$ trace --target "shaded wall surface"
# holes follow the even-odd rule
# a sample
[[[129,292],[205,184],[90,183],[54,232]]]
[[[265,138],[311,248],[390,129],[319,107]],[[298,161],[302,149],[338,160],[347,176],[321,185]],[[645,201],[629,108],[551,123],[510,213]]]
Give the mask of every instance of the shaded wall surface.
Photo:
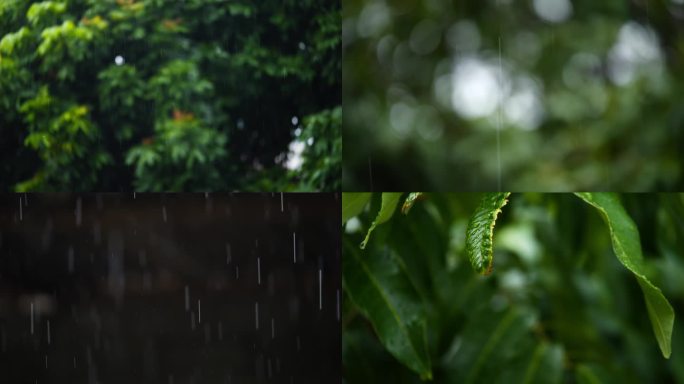
[[[6,383],[256,383],[265,382],[307,383],[338,382],[341,375],[340,336],[340,270],[339,195],[335,194],[81,194],[9,194],[0,196],[0,370]]]

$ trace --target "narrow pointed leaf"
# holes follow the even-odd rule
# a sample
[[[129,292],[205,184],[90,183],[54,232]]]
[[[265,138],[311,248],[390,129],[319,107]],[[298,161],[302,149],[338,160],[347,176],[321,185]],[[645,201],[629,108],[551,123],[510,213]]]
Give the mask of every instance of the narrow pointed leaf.
[[[424,379],[431,379],[432,375],[430,358],[427,351],[426,332],[426,311],[413,285],[398,261],[397,256],[389,251],[374,253],[362,256],[355,247],[345,243],[345,252],[343,258],[343,282],[345,291],[351,301],[370,322],[385,348],[397,359]]]
[[[674,310],[659,288],[649,281],[645,274],[643,266],[643,259],[638,231],[636,226],[625,210],[616,194],[612,193],[576,193],[576,195],[599,211],[609,228],[614,251],[618,259],[627,269],[631,271],[637,280],[643,292],[648,313],[656,339],[664,357],[669,358],[671,351],[672,330],[674,322]]]
[[[401,209],[402,214],[408,214],[411,208],[415,203],[422,195],[424,193],[420,192],[413,192],[408,195]]]
[[[490,274],[493,260],[493,232],[496,219],[502,208],[507,202],[510,192],[502,192],[500,193],[487,193],[481,200],[479,205],[471,217],[467,227],[466,238],[466,252],[473,268],[479,273],[485,275]]]
[[[346,222],[351,218],[356,216],[361,213],[371,197],[371,193],[367,192],[362,193],[342,193],[342,223]]]
[[[372,232],[376,226],[381,224],[389,220],[392,216],[395,210],[399,200],[402,193],[382,193],[382,197],[381,208],[376,218],[369,229],[364,240],[360,245],[361,249],[365,249],[366,246]]]

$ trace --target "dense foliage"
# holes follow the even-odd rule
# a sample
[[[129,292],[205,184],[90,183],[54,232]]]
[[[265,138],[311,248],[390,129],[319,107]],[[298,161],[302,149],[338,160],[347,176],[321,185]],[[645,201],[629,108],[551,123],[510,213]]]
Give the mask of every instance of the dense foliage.
[[[601,0],[571,0],[405,1],[347,0],[343,9],[344,143],[343,185],[345,190],[382,190],[481,191],[485,190],[544,191],[605,190],[634,191],[678,191],[684,186],[684,103],[684,2],[677,0]]]
[[[684,307],[684,258],[684,194],[612,194],[608,193],[548,194],[422,194],[409,210],[399,206],[405,194],[343,194],[344,251],[343,262],[344,313],[343,318],[343,362],[346,381],[412,383],[427,379],[448,383],[509,383],[684,382],[684,338],[680,316]],[[362,250],[360,246],[375,221],[375,229]],[[493,259],[491,268],[482,267],[478,258]],[[390,218],[378,223],[380,217]]]
[[[340,2],[293,0],[56,0],[52,1],[5,0],[0,5],[0,190],[154,190],[339,190],[341,174],[341,69]]]

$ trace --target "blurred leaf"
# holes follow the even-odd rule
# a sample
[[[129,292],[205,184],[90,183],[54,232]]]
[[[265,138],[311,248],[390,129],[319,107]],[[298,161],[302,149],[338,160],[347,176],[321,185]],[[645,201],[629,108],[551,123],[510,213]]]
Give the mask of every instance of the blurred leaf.
[[[353,217],[357,216],[363,209],[371,197],[371,193],[346,193],[346,192],[342,194],[342,224],[348,220]]]
[[[662,293],[660,289],[651,283],[646,276],[638,231],[635,224],[624,209],[617,195],[610,193],[576,193],[580,198],[597,209],[601,214],[610,231],[613,248],[618,259],[624,266],[634,274],[643,292],[648,312],[656,339],[664,357],[669,358],[671,353],[672,330],[674,322],[674,310]]]
[[[426,316],[425,309],[407,275],[393,253],[389,251],[376,253],[369,255],[360,255],[357,249],[346,241],[343,259],[343,284],[350,299],[373,326],[380,340],[390,353],[405,365],[425,379],[432,379],[431,361],[427,351],[426,330]]]
[[[410,210],[417,200],[422,196],[422,192],[412,192],[411,194],[410,192],[404,203],[402,206],[401,210],[402,214],[408,214]]]
[[[379,225],[389,220],[393,215],[397,205],[400,197],[403,193],[382,193],[382,201],[380,210],[368,231],[360,247],[363,249],[365,248],[371,234],[377,225]]]

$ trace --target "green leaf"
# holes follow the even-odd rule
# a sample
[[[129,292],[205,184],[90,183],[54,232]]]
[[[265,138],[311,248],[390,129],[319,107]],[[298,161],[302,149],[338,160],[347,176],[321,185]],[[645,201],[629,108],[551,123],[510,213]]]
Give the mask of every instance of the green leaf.
[[[409,195],[402,206],[401,210],[402,214],[408,214],[411,208],[418,199],[422,196],[422,192],[413,192],[409,194]]]
[[[357,216],[363,209],[367,203],[371,196],[371,193],[367,192],[363,193],[342,193],[342,224],[348,220],[353,217]]]
[[[345,241],[345,253],[343,257],[343,282],[345,291],[349,298],[364,316],[369,320],[383,345],[397,359],[424,379],[432,379],[431,362],[427,351],[426,330],[426,311],[406,272],[401,266],[397,256],[390,251],[378,252],[362,257],[354,247]]]
[[[576,195],[599,211],[609,228],[614,251],[619,261],[634,274],[643,292],[648,312],[656,339],[664,357],[669,358],[671,351],[671,342],[674,319],[674,310],[659,288],[654,285],[646,277],[643,265],[643,259],[638,231],[636,226],[625,210],[616,194],[612,193],[576,193]]]
[[[360,245],[361,249],[365,249],[367,243],[372,232],[376,226],[381,224],[389,220],[392,216],[395,210],[398,203],[400,197],[403,193],[382,193],[382,199],[381,208],[376,218],[369,229],[364,240]]]
[[[466,252],[473,268],[479,273],[487,276],[491,271],[493,259],[493,231],[496,219],[501,209],[507,202],[507,198],[511,192],[501,192],[499,193],[487,193],[482,199],[469,221],[466,233]]]

